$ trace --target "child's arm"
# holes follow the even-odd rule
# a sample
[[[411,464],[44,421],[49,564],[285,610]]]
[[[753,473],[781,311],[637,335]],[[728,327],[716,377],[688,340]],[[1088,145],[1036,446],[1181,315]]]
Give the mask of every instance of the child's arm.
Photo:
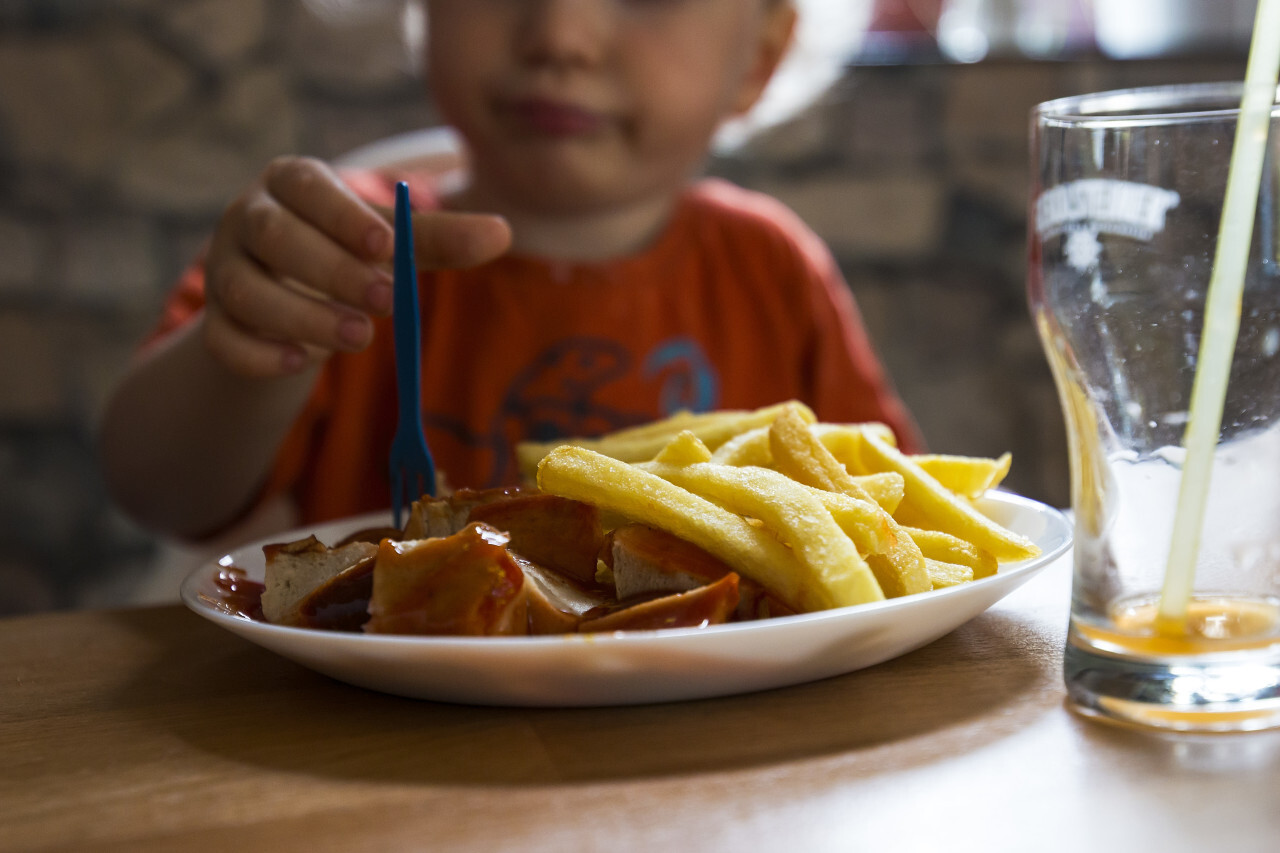
[[[236,518],[253,500],[292,421],[305,402],[319,369],[311,365],[301,372],[271,379],[252,379],[235,374],[216,358],[206,344],[208,314],[203,314],[138,361],[115,388],[105,410],[99,432],[99,448],[107,484],[120,506],[144,525],[163,532],[193,538],[215,531]]]
[[[194,322],[151,351],[124,377],[107,404],[100,429],[100,449],[108,485],[121,505],[145,525],[182,536],[200,536],[233,521],[258,495],[279,445],[308,397],[323,362],[335,351],[357,351],[370,344],[373,315],[391,311],[391,280],[386,268],[394,245],[385,212],[375,210],[355,196],[326,165],[310,159],[286,158],[276,161],[225,211],[212,239],[206,263],[206,307]],[[511,239],[506,225],[495,217],[436,213],[415,216],[415,241],[420,269],[475,265],[503,252]]]

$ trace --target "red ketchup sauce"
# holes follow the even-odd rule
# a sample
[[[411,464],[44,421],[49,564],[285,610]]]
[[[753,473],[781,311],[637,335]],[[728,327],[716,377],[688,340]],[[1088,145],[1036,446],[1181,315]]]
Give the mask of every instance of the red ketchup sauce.
[[[201,597],[223,612],[236,617],[259,621],[265,621],[262,610],[261,597],[265,588],[263,583],[248,579],[246,570],[233,566],[221,567],[214,579],[214,585],[217,590],[216,598],[201,593]]]

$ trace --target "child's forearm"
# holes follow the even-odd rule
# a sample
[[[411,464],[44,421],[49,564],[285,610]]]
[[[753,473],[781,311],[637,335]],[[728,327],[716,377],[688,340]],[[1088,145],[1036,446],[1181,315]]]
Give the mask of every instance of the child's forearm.
[[[182,537],[198,537],[218,530],[242,514],[260,491],[276,451],[309,394],[319,368],[312,367],[299,374],[270,379],[248,379],[231,373],[211,356],[200,338],[200,318],[134,367],[116,389],[103,414],[98,440],[108,487],[121,507],[147,527]]]

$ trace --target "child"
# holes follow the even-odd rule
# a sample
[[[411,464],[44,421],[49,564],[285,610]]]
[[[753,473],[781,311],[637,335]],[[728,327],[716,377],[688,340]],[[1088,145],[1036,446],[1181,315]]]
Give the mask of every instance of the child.
[[[427,77],[442,114],[465,142],[466,180],[450,192],[432,175],[334,171],[310,159],[281,158],[226,209],[201,264],[185,275],[155,338],[115,392],[103,417],[101,445],[107,477],[120,503],[141,521],[162,531],[195,538],[224,528],[268,496],[289,495],[305,524],[388,507],[387,454],[396,417],[390,312],[392,234],[386,220],[395,179],[411,180],[422,303],[424,420],[429,444],[452,486],[486,487],[517,480],[513,451],[518,440],[595,434],[687,409],[750,408],[799,397],[827,421],[887,421],[906,450],[920,448],[914,425],[883,375],[834,261],[813,233],[777,202],[719,181],[693,180],[718,126],[754,105],[788,46],[796,15],[789,0],[428,0]]]

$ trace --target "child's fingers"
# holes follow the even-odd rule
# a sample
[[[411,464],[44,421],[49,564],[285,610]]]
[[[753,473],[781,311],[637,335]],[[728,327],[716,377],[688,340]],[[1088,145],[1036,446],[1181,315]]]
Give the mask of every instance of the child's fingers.
[[[511,242],[511,230],[506,221],[498,216],[486,214],[439,212],[429,212],[413,215],[416,261],[425,269],[464,268],[480,265],[506,252]]]
[[[469,268],[487,262],[506,252],[511,243],[511,229],[505,219],[497,215],[438,211],[413,213],[415,259],[421,269]],[[377,211],[392,222],[395,213],[390,209],[378,207]]]
[[[272,277],[246,257],[233,255],[210,269],[207,284],[208,299],[211,309],[248,334],[261,339],[316,346],[328,350],[357,351],[367,346],[372,336],[372,323],[367,315],[334,302],[316,299]]]
[[[267,193],[258,193],[246,197],[240,204],[237,240],[251,256],[275,277],[294,279],[321,293],[353,307],[379,314],[390,313],[392,293],[391,278],[388,272],[363,261]]]
[[[216,312],[207,311],[203,325],[203,341],[205,346],[220,363],[235,374],[249,378],[266,379],[298,373],[314,360],[307,349],[299,344],[273,341],[254,336]]]
[[[263,174],[262,182],[270,195],[357,257],[369,261],[387,261],[393,252],[393,232],[388,222],[354,193],[327,164],[317,159],[304,157],[280,157],[270,163]]]

